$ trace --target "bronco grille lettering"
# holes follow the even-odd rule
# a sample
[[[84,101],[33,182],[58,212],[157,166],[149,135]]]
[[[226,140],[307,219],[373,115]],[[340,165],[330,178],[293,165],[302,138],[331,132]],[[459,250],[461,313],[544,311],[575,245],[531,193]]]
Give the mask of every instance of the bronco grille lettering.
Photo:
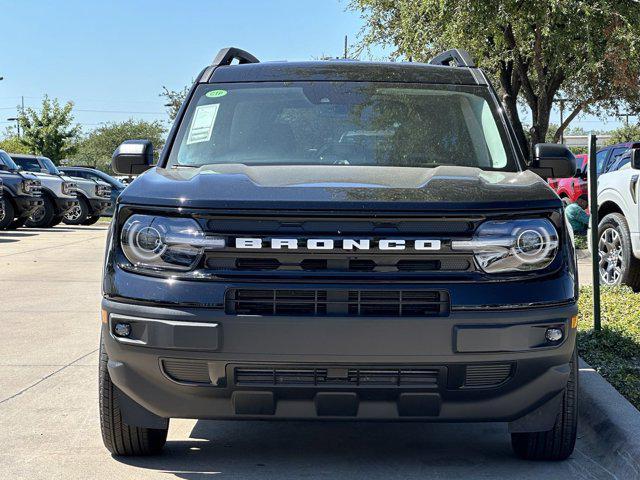
[[[370,239],[341,239],[337,240],[324,238],[311,238],[307,239],[287,238],[274,238],[270,239],[252,238],[235,238],[235,248],[240,249],[260,249],[267,248],[277,250],[285,249],[294,250],[301,248],[305,248],[309,250],[321,250],[325,251],[334,250],[371,250],[376,248],[381,251],[397,251],[412,247],[416,250],[424,250],[437,251],[441,249],[441,240],[431,239],[419,239],[411,241],[402,239],[381,239],[377,241],[377,247],[371,245],[375,242]]]

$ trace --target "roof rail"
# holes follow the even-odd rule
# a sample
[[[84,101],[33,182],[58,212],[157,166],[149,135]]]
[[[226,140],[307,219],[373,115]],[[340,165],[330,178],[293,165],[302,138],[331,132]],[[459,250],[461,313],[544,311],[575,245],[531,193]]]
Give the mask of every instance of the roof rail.
[[[461,67],[477,67],[470,54],[466,50],[458,49],[451,49],[437,55],[431,59],[428,63],[434,65],[454,66]]]
[[[232,61],[237,59],[240,64],[253,63],[259,63],[258,59],[249,53],[245,51],[235,47],[228,47],[220,50],[212,62],[212,66],[214,67],[226,65],[230,65]]]

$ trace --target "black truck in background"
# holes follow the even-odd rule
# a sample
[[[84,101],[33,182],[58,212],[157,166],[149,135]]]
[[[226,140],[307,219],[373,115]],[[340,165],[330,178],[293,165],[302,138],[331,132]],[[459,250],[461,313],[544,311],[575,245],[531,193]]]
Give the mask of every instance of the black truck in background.
[[[2,208],[0,212],[0,230],[17,228],[23,225],[26,221],[37,209],[42,207],[44,202],[41,196],[41,183],[35,176],[26,172],[20,171],[20,169],[6,152],[0,150],[0,187],[2,191]]]

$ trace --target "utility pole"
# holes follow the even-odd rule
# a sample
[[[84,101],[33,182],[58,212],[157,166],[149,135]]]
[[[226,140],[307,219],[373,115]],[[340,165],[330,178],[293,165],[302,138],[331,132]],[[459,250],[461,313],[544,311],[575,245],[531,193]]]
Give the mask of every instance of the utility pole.
[[[348,37],[349,36],[345,35],[344,40],[344,59],[347,59],[348,57]]]

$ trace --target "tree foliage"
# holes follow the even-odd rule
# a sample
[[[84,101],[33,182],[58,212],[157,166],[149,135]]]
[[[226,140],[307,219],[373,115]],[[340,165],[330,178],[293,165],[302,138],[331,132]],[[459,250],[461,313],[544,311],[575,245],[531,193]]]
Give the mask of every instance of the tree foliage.
[[[611,145],[624,142],[637,141],[640,139],[640,124],[628,124],[620,127],[610,132],[611,136],[607,143]]]
[[[640,45],[636,28],[640,23],[640,8],[636,2],[611,0],[351,0],[350,7],[360,12],[366,23],[361,44],[362,48],[375,44],[395,47],[394,55],[425,62],[437,52],[455,47],[468,50],[480,66],[491,75],[500,92],[505,109],[513,124],[524,151],[530,150],[517,106],[523,103],[530,109],[532,119],[531,144],[543,141],[547,135],[552,107],[560,95],[569,99],[566,103],[570,113],[556,131],[554,137],[556,142],[561,133],[580,112],[597,113],[618,107],[621,103],[638,104],[639,94],[637,81],[640,70]]]
[[[187,95],[189,91],[190,87],[186,86],[181,90],[170,90],[165,86],[162,87],[163,90],[159,96],[163,97],[166,102],[165,107],[167,108],[167,112],[171,121],[175,120],[179,110]]]
[[[77,152],[64,163],[78,165],[87,165],[111,173],[111,158],[114,151],[124,140],[137,139],[149,139],[157,150],[161,149],[165,140],[165,127],[161,121],[130,120],[117,123],[108,123],[98,127],[92,131],[79,142]]]
[[[18,117],[22,133],[20,141],[31,153],[46,156],[56,163],[76,151],[76,142],[80,133],[80,126],[73,124],[74,118],[72,114],[73,102],[68,102],[62,107],[57,99],[50,100],[46,95],[43,99],[41,109],[37,111],[30,107],[23,110]]]
[[[2,141],[0,139],[0,150],[3,150],[8,153],[19,153],[28,154],[32,153],[20,140],[16,133],[15,129],[10,127],[5,130]]]

